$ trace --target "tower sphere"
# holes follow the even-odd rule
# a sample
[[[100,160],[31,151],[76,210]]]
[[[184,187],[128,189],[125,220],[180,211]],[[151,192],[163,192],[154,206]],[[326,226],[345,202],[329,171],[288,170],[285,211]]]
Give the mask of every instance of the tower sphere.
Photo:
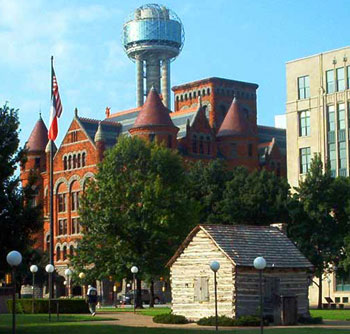
[[[158,4],[146,4],[136,9],[127,19],[123,26],[123,46],[129,58],[133,60],[144,54],[160,54],[161,58],[174,59],[181,51],[184,41],[184,30],[181,21],[175,13],[166,7]]]

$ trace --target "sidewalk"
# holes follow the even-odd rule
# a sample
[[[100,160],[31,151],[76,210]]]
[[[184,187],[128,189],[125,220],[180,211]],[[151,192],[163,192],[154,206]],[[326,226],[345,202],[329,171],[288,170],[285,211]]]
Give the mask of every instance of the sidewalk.
[[[190,329],[213,330],[214,327],[208,326],[200,326],[195,323],[185,324],[181,325],[171,324],[162,324],[154,323],[151,316],[147,316],[136,313],[130,312],[102,312],[95,315],[106,318],[113,318],[116,320],[110,320],[97,323],[102,324],[107,324],[131,327],[161,328],[185,329],[184,328]],[[325,320],[323,325],[311,325],[289,326],[269,326],[269,328],[276,328],[274,329],[283,328],[318,328],[341,329],[350,329],[350,321],[339,321]],[[245,329],[255,329],[258,327],[218,327],[222,330]]]

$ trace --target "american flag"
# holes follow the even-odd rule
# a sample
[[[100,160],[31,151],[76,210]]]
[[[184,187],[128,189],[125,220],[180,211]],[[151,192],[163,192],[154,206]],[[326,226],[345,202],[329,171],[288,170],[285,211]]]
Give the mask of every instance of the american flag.
[[[59,93],[57,81],[54,69],[52,64],[51,70],[52,88],[51,95],[52,103],[50,113],[50,124],[48,134],[48,138],[53,141],[57,138],[58,132],[58,118],[61,116],[62,112],[62,105]],[[53,57],[51,60],[53,61]]]
[[[59,118],[61,116],[62,112],[62,106],[60,97],[58,87],[57,81],[54,69],[52,67],[52,97],[54,101],[53,102],[55,106],[56,112],[56,116]]]

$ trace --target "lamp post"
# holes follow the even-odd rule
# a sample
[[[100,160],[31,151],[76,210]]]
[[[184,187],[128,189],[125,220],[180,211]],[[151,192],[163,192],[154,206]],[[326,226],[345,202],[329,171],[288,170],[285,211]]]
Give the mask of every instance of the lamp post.
[[[215,302],[215,321],[216,331],[218,331],[218,319],[217,302],[217,285],[216,274],[220,267],[220,263],[217,261],[212,261],[210,264],[210,268],[214,273],[214,284]]]
[[[133,279],[134,289],[133,293],[134,299],[134,305],[133,310],[135,314],[136,298],[136,274],[137,274],[139,269],[138,268],[137,266],[132,266],[131,269],[131,271],[133,275]]]
[[[253,264],[255,269],[259,270],[259,285],[260,305],[260,333],[263,334],[263,301],[262,282],[262,273],[263,271],[266,267],[266,260],[262,257],[257,257],[256,259],[255,257]]]
[[[49,317],[49,321],[51,321],[51,293],[52,289],[51,285],[52,281],[52,273],[54,272],[55,268],[52,264],[47,264],[45,268],[46,271],[49,275],[49,303],[48,307]]]
[[[327,280],[328,286],[328,293],[329,291],[328,296],[330,298],[331,291],[330,288],[331,280],[328,276]]]
[[[34,315],[34,300],[35,284],[35,274],[38,270],[38,267],[35,265],[31,265],[30,268],[30,270],[32,274],[32,312]]]
[[[71,295],[71,282],[72,270],[68,268],[65,271],[65,275],[67,279],[68,292],[68,296],[70,299]]]
[[[86,276],[84,272],[80,272],[78,276],[79,276],[79,277],[82,282],[81,288],[82,290],[82,296],[84,299],[84,286],[83,281]]]
[[[16,332],[16,310],[15,306],[16,302],[16,286],[15,271],[15,267],[17,267],[22,261],[22,254],[17,251],[12,251],[10,252],[9,252],[6,259],[8,263],[12,268],[12,273],[13,291],[12,312],[12,333],[15,334]]]

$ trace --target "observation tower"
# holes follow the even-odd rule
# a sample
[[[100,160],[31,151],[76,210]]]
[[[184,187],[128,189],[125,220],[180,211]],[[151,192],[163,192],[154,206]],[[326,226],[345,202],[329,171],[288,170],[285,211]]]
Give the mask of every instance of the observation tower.
[[[136,91],[137,101],[137,106],[142,106],[144,102],[144,96],[148,93],[152,86],[162,95],[164,105],[170,109],[170,61],[174,60],[181,51],[184,43],[184,31],[182,23],[176,14],[172,11],[164,6],[156,4],[147,4],[136,9],[128,18],[123,26],[123,46],[128,57],[136,63],[136,75],[137,87]]]

